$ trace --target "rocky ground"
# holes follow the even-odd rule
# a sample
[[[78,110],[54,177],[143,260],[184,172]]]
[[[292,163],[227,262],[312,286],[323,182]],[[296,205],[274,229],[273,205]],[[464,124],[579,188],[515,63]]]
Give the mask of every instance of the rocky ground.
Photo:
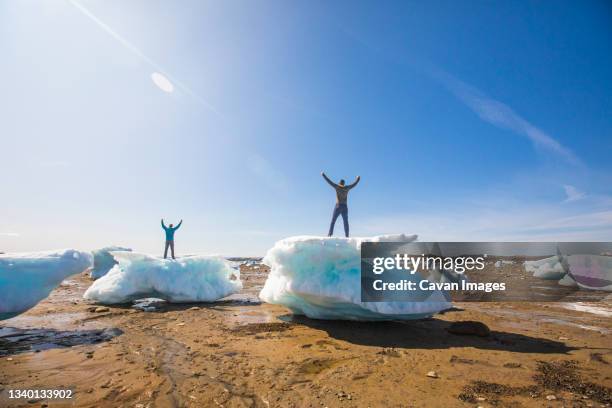
[[[267,267],[257,264],[242,268],[245,291],[215,304],[145,305],[148,312],[126,305],[119,307],[97,307],[81,301],[81,295],[91,282],[86,274],[75,276],[56,289],[50,297],[25,314],[0,323],[0,407],[76,406],[81,407],[372,407],[599,407],[612,405],[612,303],[461,303],[453,310],[429,320],[409,322],[365,323],[312,320],[293,316],[282,307],[258,303],[257,294],[265,279]],[[10,391],[26,389],[72,389],[74,398],[65,401],[36,398],[10,399]],[[479,322],[456,324],[460,321]]]

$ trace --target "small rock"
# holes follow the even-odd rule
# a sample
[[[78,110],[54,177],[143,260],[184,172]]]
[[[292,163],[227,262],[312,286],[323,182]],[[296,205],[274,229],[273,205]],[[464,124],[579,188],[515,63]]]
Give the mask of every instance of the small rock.
[[[570,339],[567,337],[558,337],[558,340],[565,341]]]
[[[187,310],[197,311],[195,310],[200,310],[200,308],[196,306],[192,307]]]
[[[97,306],[99,307],[94,307],[96,308],[92,311],[96,313],[101,313],[110,311],[111,310],[107,307],[101,306]]]
[[[486,337],[490,335],[490,330],[487,325],[481,322],[475,321],[457,321],[459,322],[454,322],[446,329],[450,333],[460,335],[474,335],[482,337]]]
[[[435,378],[439,378],[439,376],[437,372],[435,371],[429,371],[426,375],[428,376],[426,377]]]
[[[475,399],[479,402],[483,402],[486,401],[486,398],[484,397],[478,397]]]
[[[10,361],[14,360],[12,359],[14,358],[10,358],[10,357],[5,360]]]
[[[183,321],[182,323],[178,323],[177,326],[185,326],[185,324]]]
[[[547,395],[546,398],[548,401],[552,401],[557,399],[558,398],[554,395]]]
[[[518,368],[522,367],[522,364],[520,363],[510,362],[503,364],[503,367],[508,368]]]

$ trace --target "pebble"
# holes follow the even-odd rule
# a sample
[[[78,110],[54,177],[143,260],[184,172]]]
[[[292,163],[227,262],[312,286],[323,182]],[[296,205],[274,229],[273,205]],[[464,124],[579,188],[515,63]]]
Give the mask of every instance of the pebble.
[[[486,337],[490,335],[490,330],[488,326],[481,322],[475,321],[458,321],[453,323],[446,329],[450,333],[460,335],[474,335],[482,337]]]
[[[93,312],[97,313],[101,313],[110,311],[111,310],[107,307],[99,306],[94,309]]]
[[[437,372],[435,371],[429,371],[426,375],[428,376],[426,377],[435,378],[439,378],[439,376]]]
[[[546,398],[548,401],[552,401],[557,399],[558,398],[554,395],[547,395]]]
[[[192,307],[187,310],[197,311],[195,310],[200,310],[200,308],[196,306]]]
[[[10,357],[5,360],[10,361],[14,360],[12,359],[14,358],[10,358]]]

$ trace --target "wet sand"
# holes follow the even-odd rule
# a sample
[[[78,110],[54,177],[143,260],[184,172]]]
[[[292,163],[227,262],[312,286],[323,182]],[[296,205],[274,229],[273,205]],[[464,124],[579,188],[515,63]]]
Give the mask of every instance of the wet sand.
[[[261,303],[256,299],[267,272],[264,266],[243,267],[244,292],[213,304],[164,305],[149,313],[126,306],[97,309],[80,298],[91,282],[86,274],[74,276],[28,313],[0,323],[0,407],[76,406],[81,407],[389,407],[598,407],[612,404],[612,303],[458,303],[454,309],[432,319],[408,322],[364,323],[314,320],[292,316],[285,308]],[[9,389],[70,389],[74,392],[72,400],[9,399]],[[492,332],[487,336],[449,334],[449,326],[456,321],[478,321],[487,325]]]

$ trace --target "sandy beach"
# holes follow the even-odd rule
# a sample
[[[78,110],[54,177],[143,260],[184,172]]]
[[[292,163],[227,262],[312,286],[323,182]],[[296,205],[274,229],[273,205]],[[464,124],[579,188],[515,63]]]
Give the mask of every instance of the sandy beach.
[[[25,314],[0,323],[0,406],[13,407],[102,407],[106,406],[141,407],[466,407],[600,407],[612,404],[612,303],[457,303],[454,309],[430,319],[410,322],[367,323],[313,320],[291,315],[285,308],[261,303],[257,297],[268,272],[264,265],[241,266],[244,291],[214,304],[157,304],[149,313],[126,305],[119,307],[98,307],[80,299],[91,280],[85,272],[67,280],[46,299]],[[71,400],[9,399],[10,389],[69,389],[74,392]],[[451,324],[460,321],[484,322],[491,333],[458,334]]]

